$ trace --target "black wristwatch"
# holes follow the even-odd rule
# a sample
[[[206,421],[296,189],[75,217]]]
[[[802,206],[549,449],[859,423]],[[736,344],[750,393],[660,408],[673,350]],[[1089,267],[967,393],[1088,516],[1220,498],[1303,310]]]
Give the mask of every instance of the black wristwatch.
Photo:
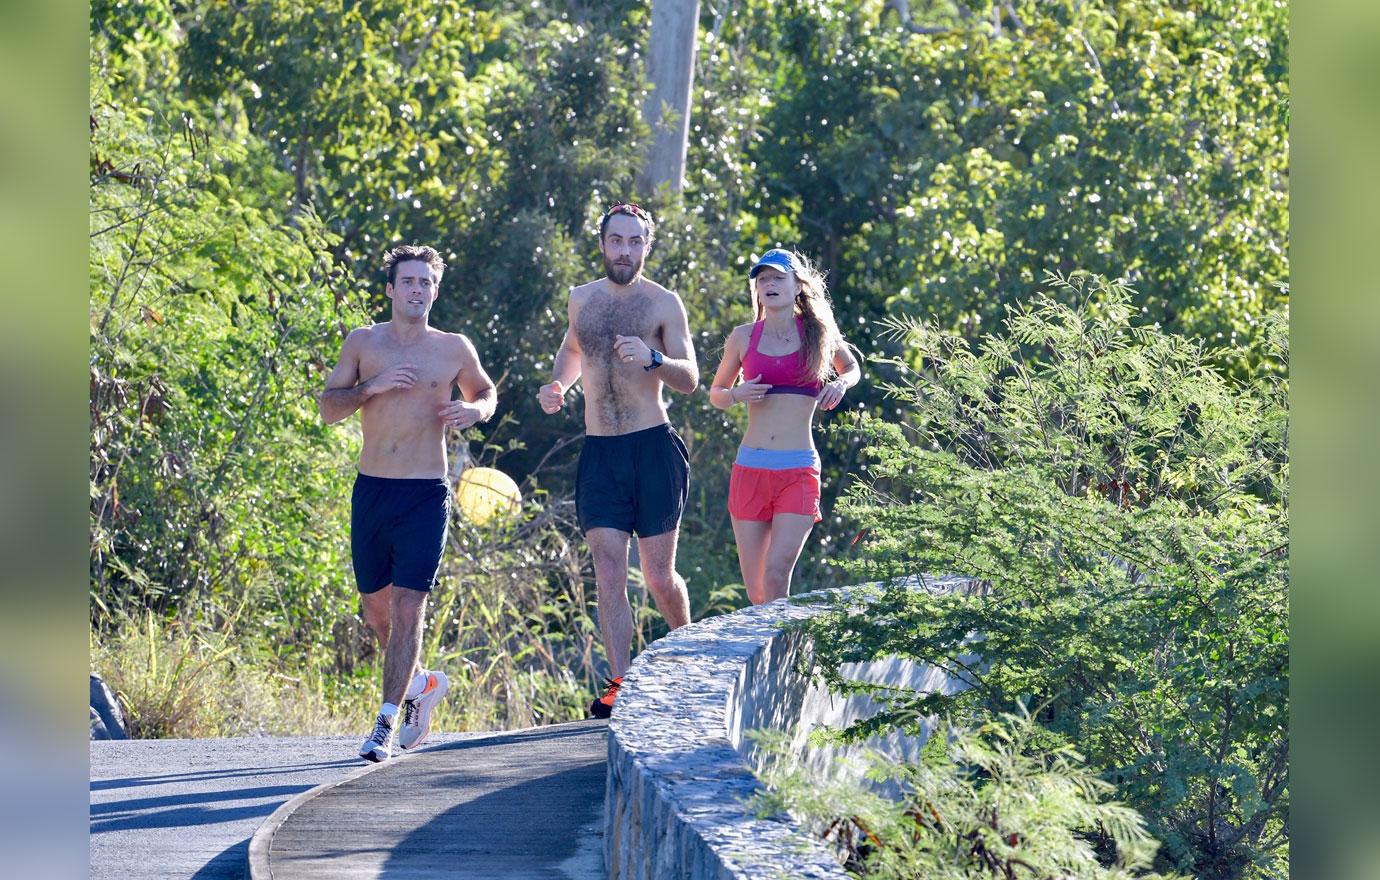
[[[661,352],[655,349],[650,349],[651,359],[651,364],[643,367],[644,371],[650,371],[660,367],[663,363],[663,356]]]

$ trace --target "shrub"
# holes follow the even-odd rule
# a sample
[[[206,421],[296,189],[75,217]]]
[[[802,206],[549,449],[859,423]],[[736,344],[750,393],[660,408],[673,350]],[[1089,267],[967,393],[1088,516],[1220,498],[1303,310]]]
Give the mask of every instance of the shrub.
[[[1004,334],[983,337],[980,351],[924,322],[892,321],[887,326],[912,354],[891,392],[910,407],[906,425],[860,418],[869,442],[868,484],[857,486],[844,507],[863,524],[865,558],[848,564],[851,571],[886,581],[866,611],[841,605],[809,622],[823,678],[840,690],[857,689],[838,672],[841,663],[899,654],[970,676],[976,686],[955,696],[890,692],[887,711],[850,729],[854,737],[897,726],[914,729],[921,717],[940,711],[981,719],[1023,703],[1044,706],[1037,719],[1059,740],[1076,744],[1125,801],[1148,816],[1152,834],[1164,843],[1160,864],[1208,878],[1285,874],[1288,815],[1287,424],[1284,380],[1232,381],[1205,365],[1205,351],[1185,339],[1131,323],[1130,291],[1095,277],[1049,277],[1051,292],[1008,314]],[[976,593],[932,595],[891,586],[891,578],[917,571],[951,571],[983,580]],[[1270,331],[1282,369],[1285,355],[1281,320]],[[975,650],[982,665],[964,661]]]
[[[863,877],[879,880],[971,880],[978,877],[1056,877],[1083,880],[1163,876],[1147,871],[1157,846],[1136,811],[1107,799],[1114,788],[1085,766],[1081,755],[1068,744],[1052,744],[1030,717],[1021,711],[970,729],[942,724],[928,741],[917,764],[897,763],[878,753],[866,752],[867,775],[875,782],[893,780],[900,788],[900,798],[885,797],[843,773],[827,780],[815,778],[785,753],[785,739],[763,739],[769,759],[761,775],[770,788],[753,799],[760,814],[785,810],[825,829],[825,838],[843,852],[846,866]]]

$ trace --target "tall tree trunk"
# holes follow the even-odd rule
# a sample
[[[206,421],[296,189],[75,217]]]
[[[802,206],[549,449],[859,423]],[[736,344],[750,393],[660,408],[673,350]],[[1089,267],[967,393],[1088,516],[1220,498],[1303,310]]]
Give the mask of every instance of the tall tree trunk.
[[[298,213],[307,200],[307,165],[309,150],[309,143],[305,122],[300,136],[294,171],[295,178],[294,199],[289,216],[295,220]]]
[[[653,0],[647,66],[651,89],[643,107],[643,116],[652,129],[652,140],[643,169],[637,181],[640,196],[652,193],[663,183],[668,183],[674,192],[683,190],[690,115],[690,101],[700,5],[699,0]]]

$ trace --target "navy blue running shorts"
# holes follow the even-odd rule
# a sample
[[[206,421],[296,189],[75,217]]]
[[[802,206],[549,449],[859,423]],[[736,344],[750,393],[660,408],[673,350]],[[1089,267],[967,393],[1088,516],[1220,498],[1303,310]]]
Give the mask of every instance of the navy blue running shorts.
[[[688,495],[689,475],[688,453],[682,440],[668,423],[626,434],[609,436],[586,435],[579,460],[576,489],[577,514],[581,530],[587,533],[591,528],[606,527],[646,537],[666,533],[678,527]]]
[[[390,584],[428,593],[434,586],[445,541],[451,506],[449,484],[443,479],[392,479],[359,474],[352,493],[352,556],[357,587],[361,593],[372,593]]]

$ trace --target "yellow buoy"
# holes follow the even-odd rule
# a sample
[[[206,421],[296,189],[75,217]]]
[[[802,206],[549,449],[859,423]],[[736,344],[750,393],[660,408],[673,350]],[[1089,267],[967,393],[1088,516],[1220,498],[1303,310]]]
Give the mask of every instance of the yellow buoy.
[[[520,509],[521,496],[518,485],[506,474],[496,469],[485,467],[470,467],[462,473],[455,490],[456,501],[467,518],[478,525],[485,525],[497,515],[513,515]]]

